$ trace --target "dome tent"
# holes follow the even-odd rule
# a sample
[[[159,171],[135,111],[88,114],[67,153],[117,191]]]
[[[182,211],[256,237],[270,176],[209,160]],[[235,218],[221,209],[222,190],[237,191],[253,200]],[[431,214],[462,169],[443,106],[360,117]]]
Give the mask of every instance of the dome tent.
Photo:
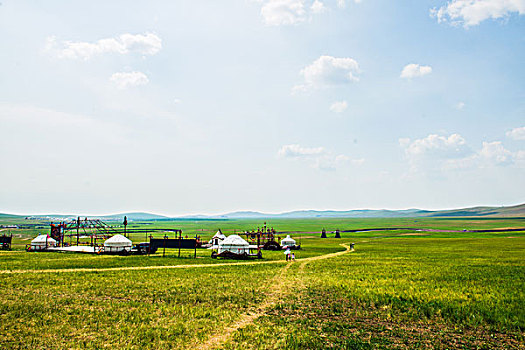
[[[249,243],[238,235],[231,235],[219,243],[218,253],[220,254],[227,251],[237,254],[248,254],[250,248]]]
[[[104,242],[104,251],[107,252],[123,252],[127,251],[127,252],[131,251],[132,245],[132,241],[122,235],[118,234],[117,234],[108,239]]]
[[[31,241],[30,248],[32,250],[44,250],[49,247],[52,247],[56,245],[57,241],[51,237],[45,234],[43,234],[36,237],[36,238]]]
[[[282,239],[281,242],[281,246],[285,247],[294,246],[296,245],[296,241],[289,236],[291,235],[287,235],[286,238]]]

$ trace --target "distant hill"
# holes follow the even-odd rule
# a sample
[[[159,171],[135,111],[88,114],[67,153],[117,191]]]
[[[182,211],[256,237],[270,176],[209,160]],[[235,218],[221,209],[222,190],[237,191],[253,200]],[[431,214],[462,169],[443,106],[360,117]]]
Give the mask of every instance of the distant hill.
[[[169,217],[161,215],[154,214],[142,212],[131,212],[129,213],[124,213],[105,215],[88,215],[88,217],[93,219],[95,218],[107,221],[122,221],[125,215],[131,221],[141,221],[158,220],[162,220],[169,219]],[[0,213],[0,218],[8,218],[13,217],[21,218],[28,217],[34,219],[40,219],[54,221],[65,220],[63,221],[72,220],[79,216],[78,215],[74,214],[46,214],[24,215],[18,215],[6,214]],[[86,215],[79,215],[83,217]]]
[[[14,214],[10,214],[0,213],[0,218],[17,218],[22,217],[24,216]]]
[[[137,221],[143,221],[156,220],[169,219],[169,217],[161,215],[143,212],[132,212],[128,213],[124,213],[101,216],[97,217],[103,220],[109,220],[113,221],[117,220],[121,220],[126,216],[128,220]]]
[[[231,219],[247,219],[252,218],[256,219],[289,218],[295,218],[299,219],[304,218],[392,218],[415,217],[458,217],[462,216],[477,217],[525,217],[525,204],[506,207],[477,207],[448,210],[433,211],[417,209],[395,210],[388,210],[384,209],[378,210],[370,210],[366,209],[360,210],[336,211],[332,210],[319,211],[315,210],[308,210],[294,211],[276,214],[263,213],[252,211],[241,211],[218,215],[212,215],[208,216],[204,215],[187,216],[184,218]]]
[[[370,209],[341,211],[331,210],[326,210],[322,211],[314,210],[305,210],[293,211],[275,214],[271,214],[252,211],[240,211],[218,215],[191,215],[174,218],[166,216],[142,212],[134,212],[97,216],[88,216],[91,218],[97,218],[108,221],[121,221],[125,215],[131,221],[145,221],[179,219],[198,219],[202,220],[211,219],[258,219],[287,218],[303,219],[310,218],[393,218],[416,217],[525,217],[525,203],[520,205],[503,207],[476,207],[447,210],[432,211],[419,209],[391,210],[384,209],[378,210],[368,210]],[[76,217],[76,215],[54,214],[47,214],[45,215],[31,215],[32,218],[53,219],[60,219],[64,220]],[[0,213],[0,218],[19,217],[26,217],[23,215],[18,215],[4,214]]]
[[[520,205],[504,207],[477,207],[467,208],[452,210],[445,210],[434,212],[429,216],[438,217],[444,217],[467,216],[500,217],[525,217],[525,204],[520,204]]]

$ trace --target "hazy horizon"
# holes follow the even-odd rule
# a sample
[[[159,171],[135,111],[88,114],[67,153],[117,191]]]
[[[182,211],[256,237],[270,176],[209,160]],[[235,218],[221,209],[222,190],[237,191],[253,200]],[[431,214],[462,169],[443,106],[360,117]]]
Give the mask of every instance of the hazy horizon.
[[[342,209],[295,209],[275,212],[246,209],[207,213],[203,212],[181,213],[172,214],[159,212],[152,212],[141,210],[131,210],[116,212],[115,211],[102,213],[80,213],[58,212],[35,212],[29,213],[17,212],[1,212],[2,214],[23,215],[43,215],[41,216],[51,215],[89,216],[110,216],[128,213],[141,213],[165,216],[170,218],[198,216],[198,215],[209,216],[217,216],[240,212],[252,212],[273,215],[299,211],[340,211],[381,210],[395,211],[412,210],[437,211],[446,210],[454,210],[479,207],[492,207],[496,208],[517,206],[525,203],[515,203],[517,204],[505,205],[478,205],[466,207],[429,208],[420,208],[412,207],[392,209],[393,208],[364,208]]]

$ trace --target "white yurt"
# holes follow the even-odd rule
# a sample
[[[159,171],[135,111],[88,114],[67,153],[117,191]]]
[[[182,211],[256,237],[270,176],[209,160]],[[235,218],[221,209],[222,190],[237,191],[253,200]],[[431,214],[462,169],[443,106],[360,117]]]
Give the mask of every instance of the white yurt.
[[[286,238],[282,239],[281,242],[281,246],[284,247],[292,247],[296,245],[296,241],[289,236],[291,235],[287,235]]]
[[[226,237],[222,232],[221,230],[218,230],[216,234],[213,236],[209,242],[214,246],[218,246],[220,242],[224,241],[226,238]]]
[[[33,239],[30,244],[31,250],[43,250],[49,247],[53,247],[56,245],[57,241],[54,239],[45,234],[42,234]]]
[[[117,234],[108,239],[104,242],[104,252],[116,252],[131,251],[132,245],[132,241],[122,235],[118,234]]]
[[[237,254],[244,254],[244,253],[248,254],[250,247],[249,243],[238,235],[230,235],[219,243],[218,253],[220,254],[227,251]]]

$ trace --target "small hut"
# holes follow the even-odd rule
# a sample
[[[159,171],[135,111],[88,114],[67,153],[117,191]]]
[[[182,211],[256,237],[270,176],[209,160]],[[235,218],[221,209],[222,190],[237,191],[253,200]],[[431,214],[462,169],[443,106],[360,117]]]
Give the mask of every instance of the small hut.
[[[54,247],[57,243],[57,241],[51,237],[45,234],[43,234],[36,237],[36,238],[32,240],[30,245],[30,249],[35,251],[40,250],[44,250],[48,248],[49,247]]]
[[[230,235],[219,243],[218,251],[218,255],[224,252],[230,252],[236,254],[249,254],[250,247],[249,243],[238,235]]]
[[[118,234],[117,234],[108,239],[104,242],[104,252],[111,253],[118,253],[127,252],[131,251],[132,245],[132,241],[122,235]]]
[[[296,245],[296,241],[289,236],[291,235],[287,235],[286,238],[282,239],[281,241],[281,245],[283,248],[290,247],[295,247]]]
[[[224,241],[226,238],[226,236],[222,233],[223,232],[219,229],[215,235],[213,236],[209,242],[212,246],[219,246],[220,242]]]

